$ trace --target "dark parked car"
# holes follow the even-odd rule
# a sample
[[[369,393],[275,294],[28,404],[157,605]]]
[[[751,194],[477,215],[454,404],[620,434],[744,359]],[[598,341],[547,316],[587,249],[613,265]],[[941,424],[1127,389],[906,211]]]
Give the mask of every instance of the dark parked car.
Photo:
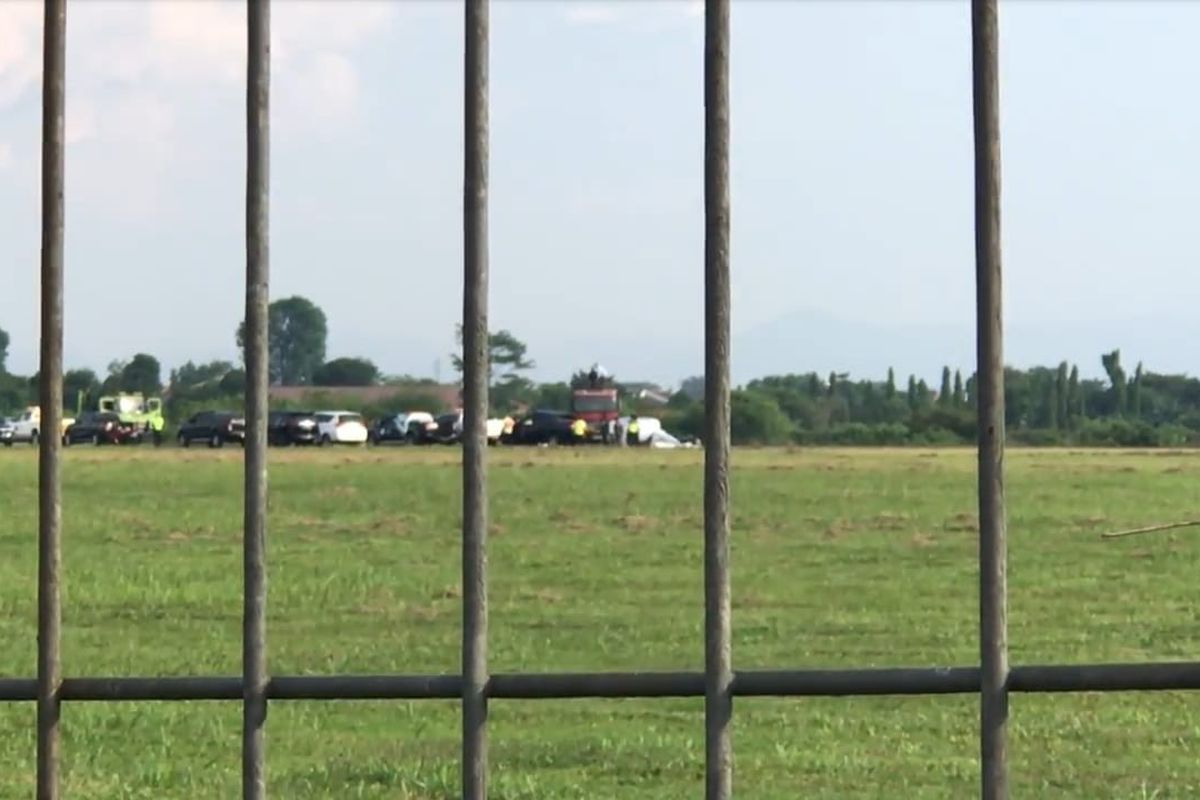
[[[573,441],[571,430],[572,416],[563,412],[538,410],[527,416],[517,420],[512,432],[503,442],[522,445],[557,444],[569,443]]]
[[[373,444],[398,443],[419,444],[432,442],[431,436],[437,431],[437,423],[428,412],[405,412],[391,415],[378,420],[369,428],[369,439]]]
[[[67,446],[83,442],[91,443],[95,445],[114,444],[141,443],[142,431],[138,426],[121,422],[118,414],[110,412],[85,412],[71,425],[66,430],[63,436],[63,444]]]
[[[194,441],[207,442],[210,447],[220,447],[229,442],[245,445],[245,423],[244,418],[231,412],[206,411],[194,415],[180,426],[177,436],[178,443],[183,447],[187,447]]]
[[[285,446],[303,444],[314,444],[318,437],[318,426],[316,418],[313,412],[301,411],[275,411],[268,414],[268,444]]]
[[[431,429],[428,433],[428,438],[437,443],[450,445],[461,441],[463,432],[463,416],[461,412],[451,412],[437,416],[435,420],[436,429]]]

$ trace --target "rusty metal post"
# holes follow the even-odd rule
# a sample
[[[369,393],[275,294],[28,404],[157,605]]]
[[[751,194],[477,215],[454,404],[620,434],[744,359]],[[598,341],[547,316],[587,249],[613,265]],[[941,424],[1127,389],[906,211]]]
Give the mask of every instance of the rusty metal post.
[[[997,0],[972,0],[975,185],[975,233],[977,300],[978,450],[981,688],[981,796],[986,800],[1007,798],[1007,768],[1008,666],[1006,610],[1007,595],[1006,570],[1007,553],[1003,463],[1005,439],[1004,367],[1002,347],[1002,304],[1000,212],[1000,161]]]
[[[61,552],[61,482],[60,445],[63,410],[62,378],[63,366],[63,252],[64,238],[65,0],[48,0],[44,3],[42,157],[41,195],[42,211],[39,403],[40,407],[38,473],[39,477],[38,578],[37,783],[38,800],[56,800],[59,796],[60,695],[62,678],[60,651],[61,607],[60,584]]]
[[[465,0],[464,117],[464,203],[463,210],[464,258],[463,309],[463,479],[462,558],[463,612],[462,639],[462,793],[464,800],[483,800],[487,793],[487,695],[488,666],[487,553],[486,421],[488,409],[488,239],[487,212],[489,128],[488,123],[488,82],[489,10],[487,0]]]
[[[729,52],[729,0],[707,0],[705,18],[704,102],[705,106],[705,437],[704,512],[705,659],[706,797],[710,800],[727,800],[732,795],[732,759],[731,720],[732,714],[731,611],[729,561],[730,338]]]
[[[246,433],[244,459],[244,507],[243,556],[244,578],[243,642],[243,738],[242,753],[243,797],[247,800],[261,800],[266,794],[264,754],[268,680],[266,657],[266,582],[265,543],[268,483],[266,441],[268,394],[269,213],[269,0],[247,0],[247,50],[246,273],[244,361],[247,375],[245,393]]]

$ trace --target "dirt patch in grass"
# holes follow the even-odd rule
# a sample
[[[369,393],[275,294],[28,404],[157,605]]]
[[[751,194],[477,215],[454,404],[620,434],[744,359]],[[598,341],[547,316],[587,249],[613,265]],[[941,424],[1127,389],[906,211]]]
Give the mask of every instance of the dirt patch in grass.
[[[852,522],[843,518],[838,518],[829,523],[824,532],[824,538],[831,540],[841,538],[852,532],[855,528]]]
[[[978,517],[974,514],[963,512],[959,512],[948,518],[943,524],[943,530],[950,532],[975,532],[979,529]]]
[[[905,530],[909,525],[910,519],[906,513],[884,511],[876,515],[872,523],[872,528],[876,530],[889,531]]]
[[[653,529],[658,527],[658,519],[637,514],[626,514],[618,517],[615,522],[617,526],[623,530],[630,532],[642,532]]]

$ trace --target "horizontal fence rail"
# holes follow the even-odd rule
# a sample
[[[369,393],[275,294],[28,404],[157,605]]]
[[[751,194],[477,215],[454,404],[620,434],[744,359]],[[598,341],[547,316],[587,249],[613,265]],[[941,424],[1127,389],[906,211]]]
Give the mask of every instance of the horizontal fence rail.
[[[981,690],[981,670],[975,666],[902,668],[765,670],[734,671],[731,690],[736,697],[820,697],[913,696],[976,693]],[[495,673],[485,682],[484,693],[488,699],[573,699],[694,698],[705,697],[705,672],[649,672]],[[1153,662],[1128,664],[1032,665],[1010,667],[1007,691],[1021,693],[1060,693],[1200,690],[1200,662]],[[269,700],[384,700],[461,699],[463,683],[459,675],[411,675],[278,676],[267,680],[266,695]],[[243,682],[239,677],[214,676],[210,677],[66,677],[61,684],[60,701],[158,701],[243,700]],[[0,702],[34,701],[37,697],[37,679],[0,679]]]

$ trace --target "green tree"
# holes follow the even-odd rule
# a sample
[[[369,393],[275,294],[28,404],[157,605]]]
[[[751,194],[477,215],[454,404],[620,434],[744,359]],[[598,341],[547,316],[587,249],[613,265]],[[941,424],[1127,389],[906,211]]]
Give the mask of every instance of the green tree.
[[[6,362],[8,354],[8,349],[10,342],[9,334],[4,329],[0,328],[0,375],[7,375],[7,369]]]
[[[886,400],[890,402],[896,396],[896,388],[894,371],[892,367],[888,367],[887,376],[884,391],[884,396]]]
[[[327,331],[327,321],[324,312],[308,299],[300,296],[294,296],[273,301],[269,307],[268,335],[269,369],[270,383],[278,385],[307,385],[312,383],[315,371],[325,362]],[[238,325],[235,338],[239,349],[245,349],[245,322]]]
[[[1068,364],[1064,361],[1057,367],[1055,378],[1056,398],[1057,404],[1056,411],[1059,427],[1069,427],[1069,407]]]
[[[313,383],[318,386],[337,387],[372,386],[379,382],[380,372],[374,363],[365,358],[343,357],[326,362],[313,373]]]
[[[102,384],[95,373],[89,369],[73,369],[64,373],[63,380],[63,401],[65,408],[73,410],[82,402],[83,409],[88,409],[94,406]]]
[[[226,373],[221,379],[219,383],[219,390],[220,394],[225,396],[240,395],[244,395],[246,387],[246,375],[244,370],[238,369],[233,369]]]
[[[531,405],[541,409],[566,411],[570,406],[571,388],[567,383],[559,382],[555,383],[543,384],[538,387]]]
[[[1108,354],[1103,354],[1101,358],[1102,364],[1110,380],[1112,403],[1112,412],[1121,417],[1126,416],[1127,406],[1127,383],[1125,373],[1120,363],[1120,350],[1118,349]]]
[[[1072,425],[1084,416],[1084,407],[1080,384],[1078,365],[1072,365],[1068,379],[1067,390],[1068,423]]]
[[[918,385],[915,376],[910,374],[907,387],[907,400],[910,411],[916,411],[920,403],[918,391]]]
[[[953,404],[956,408],[960,408],[964,406],[966,402],[965,393],[961,371],[955,370],[954,376],[953,395]]]
[[[1143,373],[1143,364],[1139,362],[1135,370],[1135,374],[1131,384],[1131,389],[1130,396],[1132,412],[1134,419],[1141,419],[1142,415],[1142,395]]]
[[[1047,389],[1047,398],[1046,403],[1048,428],[1055,430],[1059,430],[1061,423],[1061,419],[1059,415],[1060,407],[1060,400],[1057,381],[1046,381]]]
[[[109,364],[108,374],[101,387],[101,391],[107,394],[128,393],[141,393],[148,396],[160,394],[162,388],[160,363],[154,356],[144,353],[137,353],[128,361],[114,361]]]
[[[215,389],[223,377],[233,369],[233,365],[229,361],[218,360],[203,364],[196,364],[190,361],[171,371],[169,379],[173,394],[181,392],[190,393],[203,390],[207,388]]]
[[[792,441],[793,425],[772,398],[756,392],[743,390],[737,390],[731,393],[731,436],[734,443],[767,445],[782,444]]]
[[[948,366],[944,366],[942,371],[941,382],[938,397],[938,405],[944,407],[949,407],[953,400],[953,394],[951,380],[951,372]]]
[[[705,378],[702,376],[692,376],[682,381],[678,391],[694,401],[700,401],[704,399],[705,385]]]
[[[488,360],[489,382],[498,376],[502,379],[517,376],[536,367],[536,363],[527,357],[527,345],[507,329],[488,333]],[[455,330],[456,342],[459,348],[459,352],[451,354],[452,365],[457,372],[461,374],[463,370],[461,351],[463,340],[463,330],[461,324],[457,324]]]

